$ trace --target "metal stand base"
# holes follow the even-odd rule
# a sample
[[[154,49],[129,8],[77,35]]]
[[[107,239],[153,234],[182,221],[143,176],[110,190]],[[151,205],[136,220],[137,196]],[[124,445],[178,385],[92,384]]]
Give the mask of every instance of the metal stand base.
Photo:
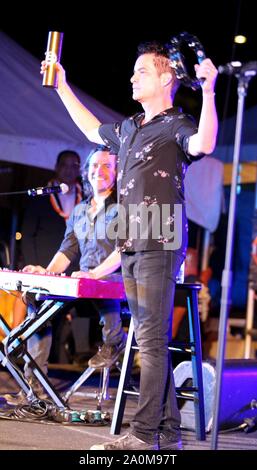
[[[99,393],[86,393],[82,395],[91,398],[97,398],[97,409],[101,411],[102,401],[110,399],[109,393],[108,391],[109,381],[110,369],[106,367],[106,368],[101,369],[101,374],[99,386]],[[97,370],[96,368],[88,367],[81,375],[78,379],[72,386],[63,396],[64,401],[67,403],[70,398],[87,379]]]

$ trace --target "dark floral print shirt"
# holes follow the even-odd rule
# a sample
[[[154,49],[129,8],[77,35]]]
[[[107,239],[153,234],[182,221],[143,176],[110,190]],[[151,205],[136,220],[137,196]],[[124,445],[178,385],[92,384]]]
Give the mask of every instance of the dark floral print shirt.
[[[162,112],[144,125],[140,125],[144,117],[144,113],[139,113],[119,123],[100,125],[99,133],[104,142],[118,155],[117,183],[119,202],[119,227],[117,243],[121,250],[135,252],[139,251],[171,249],[184,255],[187,243],[187,222],[185,213],[184,192],[184,178],[187,167],[193,160],[197,160],[203,156],[193,157],[188,154],[188,138],[197,132],[197,127],[192,117],[182,113],[180,109],[173,107]]]

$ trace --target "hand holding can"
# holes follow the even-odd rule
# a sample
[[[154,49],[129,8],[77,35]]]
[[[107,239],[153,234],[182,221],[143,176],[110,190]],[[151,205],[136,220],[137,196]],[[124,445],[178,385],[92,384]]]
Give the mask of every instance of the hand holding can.
[[[48,35],[47,49],[46,54],[45,62],[46,60],[46,69],[43,75],[43,79],[42,84],[43,86],[57,88],[57,83],[56,62],[60,62],[62,47],[63,33],[55,31],[50,31]]]

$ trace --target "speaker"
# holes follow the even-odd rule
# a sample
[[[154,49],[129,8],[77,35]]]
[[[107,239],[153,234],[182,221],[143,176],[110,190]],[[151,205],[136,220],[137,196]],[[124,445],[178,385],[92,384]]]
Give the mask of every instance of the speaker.
[[[224,368],[222,376],[222,382],[221,397],[219,415],[219,429],[227,429],[236,427],[243,423],[245,418],[257,418],[257,361],[249,359],[230,359],[224,361]],[[214,399],[216,380],[216,371],[214,365],[204,361],[202,365],[203,375],[204,402],[205,408],[205,417],[206,433],[211,430],[213,418]],[[183,361],[174,370],[174,378],[176,387],[189,385],[190,380],[192,384],[192,365],[191,361]],[[195,430],[195,426],[194,405],[193,401],[183,400],[180,410],[181,412],[181,424],[183,428]]]
[[[215,368],[210,364],[206,362],[203,362],[202,366],[205,412],[205,428],[206,432],[210,431],[212,425],[213,411],[214,393],[216,378]],[[192,385],[192,361],[182,361],[174,370],[174,379],[176,387],[188,386]],[[194,404],[192,400],[179,400],[179,403],[181,415],[181,426],[186,429],[195,430],[195,421]]]
[[[252,418],[257,417],[257,361],[250,359],[230,359],[225,361],[222,382],[219,425],[221,429],[231,428],[242,424],[245,418]]]

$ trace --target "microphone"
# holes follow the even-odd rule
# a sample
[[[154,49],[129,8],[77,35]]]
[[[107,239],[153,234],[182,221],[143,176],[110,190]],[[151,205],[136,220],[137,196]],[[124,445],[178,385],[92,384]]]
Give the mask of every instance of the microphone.
[[[67,184],[63,183],[62,183],[59,185],[52,186],[40,187],[27,190],[27,194],[30,196],[40,196],[49,195],[55,193],[59,193],[64,194],[68,192],[69,191],[69,187]]]
[[[218,72],[221,74],[234,75],[239,75],[239,74],[252,76],[256,75],[257,71],[257,61],[252,61],[245,64],[243,64],[239,61],[233,61],[224,65],[220,65],[218,68]]]

